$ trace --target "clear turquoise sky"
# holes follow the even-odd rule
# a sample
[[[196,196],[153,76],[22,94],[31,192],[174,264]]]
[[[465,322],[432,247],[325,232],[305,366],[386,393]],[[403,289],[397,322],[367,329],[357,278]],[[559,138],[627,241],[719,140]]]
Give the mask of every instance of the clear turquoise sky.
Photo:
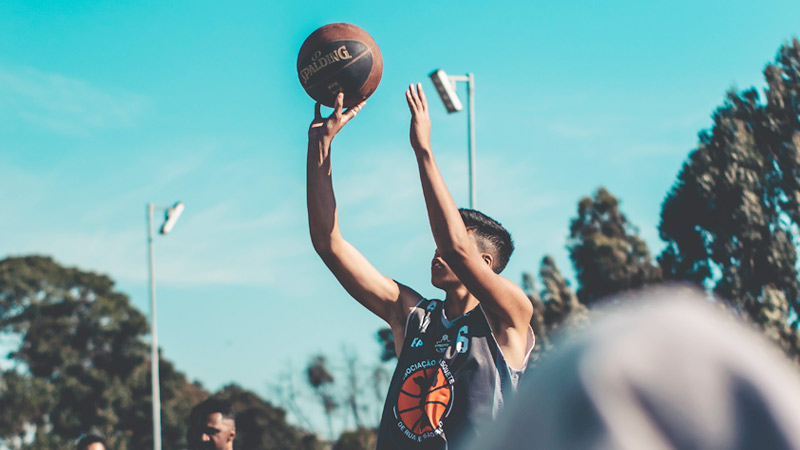
[[[109,274],[143,312],[148,313],[144,205],[186,202],[186,211],[172,234],[155,240],[160,340],[165,356],[212,390],[232,380],[270,397],[268,385],[290,366],[297,372],[318,350],[336,356],[344,345],[356,349],[364,366],[375,362],[378,350],[372,335],[382,324],[347,296],[314,253],[307,235],[304,174],[306,128],[313,115],[313,102],[302,92],[295,70],[297,51],[307,35],[326,22],[351,22],[367,30],[376,39],[384,58],[383,81],[366,108],[334,141],[334,179],[343,233],[384,273],[434,298],[439,293],[428,284],[433,247],[408,137],[408,114],[403,92],[408,83],[422,81],[432,103],[433,149],[457,203],[467,206],[466,113],[447,115],[426,75],[440,67],[453,74],[476,74],[478,207],[508,226],[518,246],[505,275],[518,282],[523,271],[537,271],[540,258],[549,253],[569,272],[564,239],[578,199],[603,185],[623,200],[622,208],[656,253],[662,248],[656,232],[661,201],[727,88],[763,85],[761,72],[784,41],[799,34],[800,3],[795,0],[661,1],[394,2],[144,1],[2,1],[0,5],[0,255],[49,254],[62,263]]]

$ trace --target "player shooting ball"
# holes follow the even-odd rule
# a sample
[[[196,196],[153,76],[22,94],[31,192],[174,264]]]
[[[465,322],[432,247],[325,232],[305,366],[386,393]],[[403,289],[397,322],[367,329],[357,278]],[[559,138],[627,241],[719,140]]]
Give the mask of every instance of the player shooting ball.
[[[427,102],[421,84],[409,86],[405,94],[411,114],[410,141],[416,157],[432,233],[437,247],[431,265],[431,283],[445,293],[444,300],[425,299],[414,290],[379,273],[340,233],[331,176],[331,142],[339,131],[364,108],[363,102],[343,112],[343,94],[337,97],[333,112],[328,118],[322,117],[319,102],[309,132],[307,171],[307,196],[310,232],[314,248],[347,292],[360,303],[389,324],[393,333],[398,363],[392,378],[379,429],[378,449],[463,449],[481,427],[492,420],[517,385],[534,344],[533,332],[529,324],[533,312],[531,302],[518,286],[501,275],[513,250],[510,234],[496,221],[477,211],[457,208],[436,165],[430,142],[431,125]]]

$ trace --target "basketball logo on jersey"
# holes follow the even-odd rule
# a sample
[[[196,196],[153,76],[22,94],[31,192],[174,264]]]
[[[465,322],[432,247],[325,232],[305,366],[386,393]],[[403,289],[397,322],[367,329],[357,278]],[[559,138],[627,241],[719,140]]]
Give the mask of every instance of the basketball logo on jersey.
[[[397,426],[406,437],[419,443],[428,438],[442,434],[442,419],[448,414],[452,403],[454,379],[444,361],[434,364],[430,361],[416,364],[409,368],[420,367],[413,371],[407,370],[394,410],[395,416],[398,420]]]

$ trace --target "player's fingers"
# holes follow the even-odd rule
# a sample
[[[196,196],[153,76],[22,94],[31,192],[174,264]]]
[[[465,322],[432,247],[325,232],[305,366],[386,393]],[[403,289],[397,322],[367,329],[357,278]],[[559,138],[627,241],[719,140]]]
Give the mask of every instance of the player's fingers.
[[[421,82],[417,84],[417,89],[419,97],[420,98],[422,107],[424,111],[427,111],[428,107],[427,100],[423,90]]]
[[[413,84],[409,84],[409,90],[411,98],[414,104],[415,110],[419,111],[420,109],[420,101],[417,93]]]
[[[342,92],[341,92],[337,94],[334,105],[334,114],[337,118],[341,116],[344,102],[343,97],[344,99],[344,96]]]
[[[407,90],[406,90],[405,94],[409,107],[412,112],[415,112],[415,105],[412,98],[410,89],[409,89]]]
[[[357,115],[360,110],[365,106],[366,102],[367,101],[363,101],[358,104],[348,109],[345,113],[345,117],[346,117],[348,121]]]
[[[314,121],[318,121],[322,120],[321,109],[321,103],[317,102],[316,101],[315,108],[315,112]]]
[[[412,97],[416,105],[419,106],[420,102],[419,101],[419,96],[415,88],[415,84],[409,84],[409,89],[412,95]]]

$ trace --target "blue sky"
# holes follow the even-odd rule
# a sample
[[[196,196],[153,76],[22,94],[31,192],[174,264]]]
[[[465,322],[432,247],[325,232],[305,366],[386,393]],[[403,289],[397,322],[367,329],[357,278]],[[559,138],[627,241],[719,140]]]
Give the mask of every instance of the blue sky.
[[[422,81],[432,103],[434,152],[457,203],[467,206],[466,113],[447,115],[426,75],[438,67],[452,74],[476,74],[478,207],[510,228],[518,246],[505,275],[518,282],[523,271],[536,271],[541,257],[552,253],[564,271],[570,271],[564,241],[579,198],[604,185],[622,200],[622,208],[656,253],[662,248],[656,232],[660,206],[681,165],[727,89],[763,85],[761,72],[783,42],[799,33],[800,3],[794,0],[545,2],[397,2],[29,1],[7,0],[0,3],[0,230],[0,255],[48,254],[65,264],[106,273],[147,313],[145,204],[186,203],[186,211],[171,235],[155,239],[160,339],[165,356],[212,390],[232,380],[269,396],[268,385],[291,366],[297,373],[313,353],[339,354],[343,345],[356,349],[363,365],[373,364],[379,351],[372,335],[382,324],[348,297],[314,254],[307,234],[304,171],[307,126],[313,116],[313,102],[302,92],[295,70],[297,52],[306,36],[326,22],[353,22],[368,31],[379,44],[384,60],[383,81],[363,112],[334,140],[334,180],[343,232],[381,271],[429,296],[439,295],[428,283],[432,243],[408,137],[408,113],[403,94],[408,83]]]

